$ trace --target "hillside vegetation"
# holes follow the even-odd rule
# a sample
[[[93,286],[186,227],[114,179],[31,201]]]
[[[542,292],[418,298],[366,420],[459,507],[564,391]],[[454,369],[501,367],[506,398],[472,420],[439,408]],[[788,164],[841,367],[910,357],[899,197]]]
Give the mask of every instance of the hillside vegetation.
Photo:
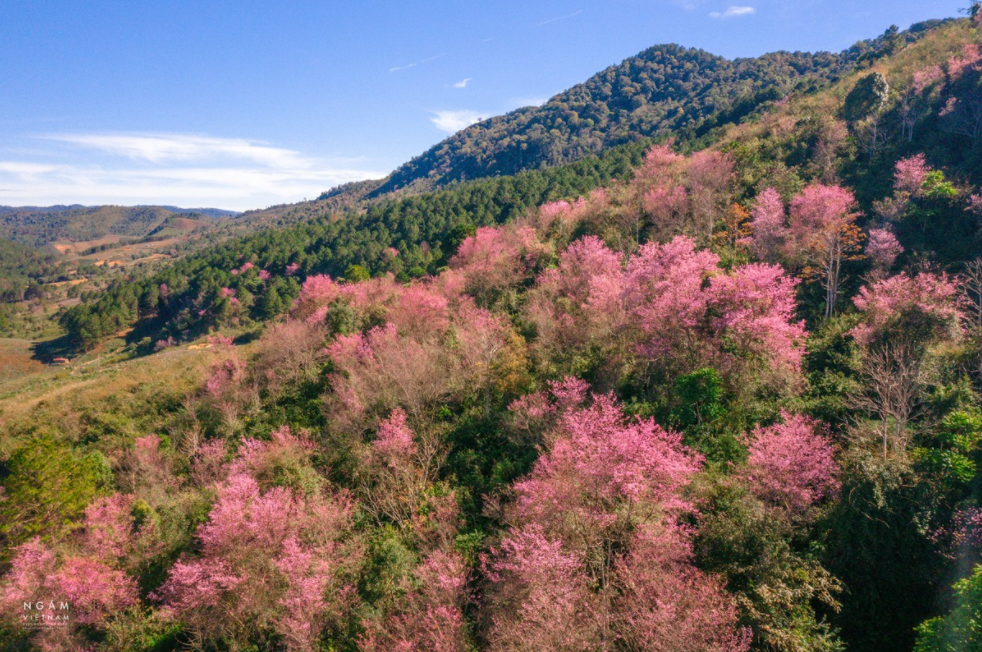
[[[189,211],[173,207],[139,206],[130,207],[122,206],[58,206],[45,208],[33,207],[0,207],[0,237],[37,247],[58,241],[80,242],[94,240],[108,235],[125,236],[140,238],[150,236],[166,222],[178,217],[209,221],[217,218],[235,216],[231,212],[214,209],[200,209],[204,212]]]

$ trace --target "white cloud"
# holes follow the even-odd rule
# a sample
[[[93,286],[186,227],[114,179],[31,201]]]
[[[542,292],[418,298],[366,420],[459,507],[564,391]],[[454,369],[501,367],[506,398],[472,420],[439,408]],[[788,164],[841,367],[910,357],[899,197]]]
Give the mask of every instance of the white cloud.
[[[461,89],[466,88],[472,78],[466,78],[462,80],[453,84],[453,88]]]
[[[713,18],[724,19],[751,15],[756,13],[756,9],[751,6],[738,6],[734,5],[729,7],[723,12],[712,12],[708,15]]]
[[[91,204],[161,204],[216,207],[243,210],[315,197],[326,189],[345,182],[382,177],[384,172],[363,168],[358,160],[307,157],[298,152],[254,141],[181,134],[104,134],[64,134],[42,137],[42,141],[53,141],[83,148],[88,156],[71,156],[76,152],[48,151],[45,158],[74,161],[51,164],[20,160],[0,160],[0,188],[4,189],[1,202],[8,205]]]
[[[483,116],[478,112],[470,110],[444,110],[435,112],[431,120],[437,128],[449,134],[452,134],[465,128],[482,120]]]

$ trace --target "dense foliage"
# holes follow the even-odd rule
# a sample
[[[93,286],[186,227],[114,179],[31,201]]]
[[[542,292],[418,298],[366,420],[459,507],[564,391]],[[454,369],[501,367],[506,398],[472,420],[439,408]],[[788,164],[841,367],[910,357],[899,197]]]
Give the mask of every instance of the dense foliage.
[[[209,221],[214,218],[230,216],[235,213],[213,209],[200,209],[204,212],[188,211],[172,207],[144,206],[127,207],[121,206],[101,206],[89,207],[77,205],[73,206],[33,207],[12,207],[0,206],[0,237],[37,247],[56,241],[79,242],[93,240],[109,235],[143,238],[160,232],[170,218],[179,217]]]
[[[54,256],[44,254],[33,248],[0,237],[0,303],[19,301],[41,294],[40,286],[46,282],[61,280],[59,275],[64,271]]]

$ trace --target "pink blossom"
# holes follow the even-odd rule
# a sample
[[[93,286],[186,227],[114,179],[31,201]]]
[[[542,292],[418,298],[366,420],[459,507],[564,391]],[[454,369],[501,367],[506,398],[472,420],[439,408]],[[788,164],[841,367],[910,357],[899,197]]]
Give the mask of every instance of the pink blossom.
[[[968,211],[978,216],[982,216],[982,194],[972,194],[969,198]]]
[[[982,61],[982,51],[977,44],[971,43],[965,45],[962,52],[962,56],[958,57],[951,57],[947,63],[947,71],[949,76],[953,79],[957,78],[963,75],[966,70],[976,68]]]
[[[643,246],[628,264],[625,282],[628,305],[647,341],[641,346],[647,356],[666,356],[680,339],[681,334],[694,329],[701,321],[706,309],[707,296],[703,291],[703,283],[717,271],[718,256],[708,251],[696,251],[694,241],[687,237],[680,236],[665,244],[650,243]]]
[[[539,214],[550,221],[570,211],[572,207],[569,202],[562,200],[556,201],[544,204],[539,207]]]
[[[570,410],[561,415],[550,448],[540,457],[531,474],[515,484],[516,499],[515,512],[520,522],[541,524],[549,532],[560,534],[578,521],[586,527],[605,529],[618,504],[644,501],[660,503],[668,510],[689,508],[678,496],[678,491],[700,467],[701,459],[682,445],[680,435],[663,430],[651,420],[627,421],[611,396],[599,396],[590,407]]]
[[[807,417],[782,412],[782,422],[766,428],[757,428],[751,438],[748,461],[748,477],[755,492],[764,500],[786,509],[793,514],[800,515],[821,500],[831,497],[839,488],[838,478],[839,468],[834,459],[832,447],[826,438],[816,433],[819,423]]]
[[[464,240],[450,264],[452,268],[461,272],[466,280],[467,290],[476,296],[487,298],[490,293],[506,289],[516,284],[527,272],[530,265],[534,265],[540,254],[541,246],[534,231],[528,227],[481,227],[471,236]]]
[[[751,630],[737,626],[739,614],[735,600],[728,594],[720,580],[707,575],[691,565],[691,551],[687,541],[676,529],[645,527],[635,535],[628,554],[616,561],[616,579],[621,588],[615,604],[615,626],[620,637],[636,650],[687,650],[703,652],[744,652],[750,648]]]
[[[828,186],[820,184],[811,184],[792,200],[790,207],[791,220],[792,228],[803,234],[807,232],[819,232],[843,224],[855,203],[855,198],[852,192],[840,186]]]
[[[905,251],[892,232],[884,229],[870,229],[868,240],[864,253],[872,262],[876,270],[887,271],[892,267],[898,256]]]
[[[923,94],[925,90],[944,78],[944,73],[940,66],[936,64],[920,70],[916,71],[913,76],[913,88],[917,94]]]
[[[110,614],[117,614],[137,602],[138,594],[136,582],[120,570],[113,569],[101,562],[91,558],[67,558],[59,570],[51,578],[51,583],[58,587],[59,593],[72,606],[73,616],[79,624],[94,625],[102,624]]]
[[[155,344],[154,349],[155,352],[163,350],[171,347],[175,345],[176,343],[173,337],[169,336],[165,339],[158,340]]]
[[[560,542],[548,539],[541,527],[534,524],[511,530],[485,562],[487,575],[493,584],[488,607],[492,614],[492,625],[489,635],[490,649],[495,651],[518,650],[564,650],[570,652],[586,652],[598,649],[601,635],[597,614],[600,605],[596,596],[589,591],[586,575],[578,558],[564,551]]]
[[[751,225],[753,236],[753,248],[756,255],[760,258],[769,262],[775,262],[779,259],[787,234],[787,228],[785,224],[785,210],[784,203],[779,194],[774,188],[766,188],[756,199],[751,211],[752,219]]]
[[[924,154],[919,154],[900,160],[896,163],[894,177],[894,186],[895,190],[918,196],[922,194],[922,187],[931,169],[927,164]]]
[[[387,652],[394,650],[401,652],[464,652],[470,649],[462,609],[469,599],[466,589],[467,571],[459,554],[436,551],[428,556],[413,573],[417,583],[404,594],[396,611],[382,621],[369,621],[365,623],[366,632],[362,639],[360,648],[366,652]]]
[[[724,339],[746,354],[752,354],[758,359],[767,359],[774,370],[800,371],[805,335],[804,321],[795,319],[795,291],[798,281],[786,275],[781,267],[774,265],[753,264],[737,267],[730,275],[720,275],[713,278],[707,293],[710,313],[717,316],[710,322],[717,339]]]
[[[262,493],[255,478],[237,473],[220,485],[216,502],[206,523],[198,527],[199,555],[177,562],[157,597],[163,601],[166,611],[180,618],[188,628],[205,640],[243,642],[256,633],[281,635],[288,650],[313,651],[326,624],[339,622],[350,610],[353,588],[342,580],[342,570],[357,562],[357,549],[345,543],[352,524],[352,504],[348,496],[318,493],[305,495],[277,486]]]
[[[865,345],[903,325],[905,320],[916,319],[920,326],[929,326],[932,335],[956,336],[960,334],[963,316],[957,287],[947,275],[922,272],[911,278],[904,273],[877,281],[870,286],[863,287],[853,301],[863,316],[863,322],[850,331],[857,341]]]
[[[385,458],[401,457],[411,455],[414,451],[413,434],[406,424],[406,415],[403,410],[397,408],[380,426],[373,446],[377,454]]]
[[[231,337],[219,334],[209,336],[208,341],[212,346],[223,347],[228,347],[230,348],[234,346],[234,341]]]
[[[215,363],[212,367],[211,373],[204,386],[206,392],[213,397],[219,397],[228,389],[237,386],[244,377],[246,366],[244,361],[234,354],[223,361]]]

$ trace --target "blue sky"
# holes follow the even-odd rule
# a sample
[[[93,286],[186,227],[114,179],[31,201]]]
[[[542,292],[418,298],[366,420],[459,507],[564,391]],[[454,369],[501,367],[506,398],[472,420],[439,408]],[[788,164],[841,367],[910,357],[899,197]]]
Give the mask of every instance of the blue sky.
[[[0,205],[153,203],[245,209],[310,198],[340,182],[380,176],[472,121],[541,101],[656,43],[675,42],[731,57],[752,56],[775,50],[839,50],[883,32],[891,23],[904,27],[923,19],[954,16],[969,0],[573,0],[339,1],[169,0],[165,2],[12,0],[0,4]]]

